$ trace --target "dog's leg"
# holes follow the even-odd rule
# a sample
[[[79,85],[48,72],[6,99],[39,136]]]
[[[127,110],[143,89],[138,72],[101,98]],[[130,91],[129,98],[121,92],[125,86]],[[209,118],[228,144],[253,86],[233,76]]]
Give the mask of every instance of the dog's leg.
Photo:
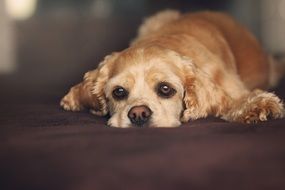
[[[182,122],[186,122],[190,119],[194,120],[199,118],[203,118],[211,115],[222,118],[228,121],[247,123],[251,123],[268,120],[270,118],[276,119],[277,118],[283,118],[285,113],[283,103],[275,94],[259,90],[249,91],[243,84],[237,76],[233,74],[226,74],[220,73],[219,76],[223,78],[223,82],[215,81],[215,77],[211,77],[200,70],[194,70],[195,78],[190,77],[186,79],[186,85],[184,101],[186,109],[184,111],[181,120]],[[188,73],[191,73],[190,68],[188,68]]]
[[[87,72],[84,77],[84,81],[72,87],[69,91],[62,99],[60,103],[60,104],[65,110],[72,111],[79,111],[84,109],[85,107],[95,109],[96,111],[96,105],[98,108],[98,101],[94,94],[92,94],[93,86],[94,81],[97,75],[97,70]]]
[[[60,104],[65,110],[70,111],[79,111],[83,109],[84,107],[82,103],[80,94],[82,93],[83,89],[83,83],[79,83],[71,88],[67,94],[63,97],[60,103]]]
[[[260,90],[255,90],[237,100],[232,101],[232,102],[229,108],[222,117],[224,120],[246,123],[255,123],[261,121],[265,121],[271,118],[273,119],[280,118],[284,117],[284,106],[282,102],[275,94],[267,92]]]

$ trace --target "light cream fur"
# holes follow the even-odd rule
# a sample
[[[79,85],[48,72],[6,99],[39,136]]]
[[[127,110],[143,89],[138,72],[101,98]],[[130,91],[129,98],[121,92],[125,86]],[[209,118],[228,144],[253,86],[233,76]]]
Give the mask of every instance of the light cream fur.
[[[255,89],[260,88],[266,89],[272,84],[276,84],[279,77],[276,77],[275,66],[253,36],[242,26],[226,15],[221,13],[205,12],[192,13],[183,15],[175,11],[166,11],[149,18],[139,29],[139,34],[130,47],[122,51],[108,55],[96,70],[88,72],[85,76],[83,82],[71,88],[70,92],[61,100],[61,106],[66,110],[78,111],[86,107],[94,114],[102,116],[109,113],[111,117],[108,122],[108,126],[125,128],[132,126],[128,113],[132,107],[143,105],[149,107],[153,113],[147,126],[158,127],[178,127],[182,122],[186,122],[211,115],[230,121],[249,123],[264,121],[270,118],[284,118],[284,107],[282,101],[272,93]],[[163,98],[159,96],[156,90],[157,85],[162,82],[167,82],[177,91],[171,98]],[[117,85],[123,87],[130,93],[126,99],[117,101],[111,94]]]

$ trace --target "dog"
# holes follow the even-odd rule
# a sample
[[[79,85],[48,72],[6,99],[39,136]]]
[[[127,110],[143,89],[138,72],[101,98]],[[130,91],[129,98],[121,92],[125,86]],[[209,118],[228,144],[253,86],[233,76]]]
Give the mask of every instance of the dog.
[[[274,59],[264,51],[254,36],[244,27],[228,15],[220,12],[197,12],[184,14],[173,10],[166,10],[158,13],[146,19],[139,29],[138,36],[133,40],[128,48],[120,52],[115,52],[105,57],[96,69],[86,73],[82,82],[72,87],[68,93],[62,99],[60,104],[65,110],[78,111],[87,108],[94,114],[100,116],[110,115],[108,126],[126,128],[131,126],[142,127],[146,126],[153,127],[175,127],[180,126],[182,122],[204,118],[211,115],[231,122],[252,123],[285,117],[283,102],[273,93],[263,91],[276,85],[282,74],[277,67]]]

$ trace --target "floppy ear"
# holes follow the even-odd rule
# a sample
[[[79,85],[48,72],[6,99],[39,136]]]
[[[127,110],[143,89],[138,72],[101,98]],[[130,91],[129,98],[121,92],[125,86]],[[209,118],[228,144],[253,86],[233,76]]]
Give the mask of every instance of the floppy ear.
[[[68,93],[68,94],[63,97],[60,104],[66,110],[79,111],[85,108],[89,108],[91,112],[96,115],[103,116],[107,114],[108,112],[104,90],[105,85],[110,76],[113,66],[114,61],[118,56],[119,53],[113,53],[110,55],[106,56],[102,62],[99,65],[97,69],[90,71],[85,74],[82,82],[72,87]]]
[[[194,120],[200,118],[204,118],[210,115],[218,116],[225,112],[231,100],[230,96],[217,84],[213,82],[213,79],[208,74],[197,67],[193,61],[186,57],[182,56],[181,61],[183,62],[184,80],[184,95],[183,102],[184,100],[185,109],[182,114],[181,121],[186,122],[190,120]]]

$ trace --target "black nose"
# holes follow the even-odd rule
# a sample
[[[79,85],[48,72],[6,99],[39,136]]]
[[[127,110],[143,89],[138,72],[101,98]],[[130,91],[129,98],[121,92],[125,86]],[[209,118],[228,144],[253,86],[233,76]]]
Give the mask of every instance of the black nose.
[[[147,106],[141,105],[142,106],[138,106],[132,107],[128,113],[128,116],[132,124],[135,124],[136,126],[140,126],[140,127],[144,125],[150,118],[152,114],[152,111]]]

